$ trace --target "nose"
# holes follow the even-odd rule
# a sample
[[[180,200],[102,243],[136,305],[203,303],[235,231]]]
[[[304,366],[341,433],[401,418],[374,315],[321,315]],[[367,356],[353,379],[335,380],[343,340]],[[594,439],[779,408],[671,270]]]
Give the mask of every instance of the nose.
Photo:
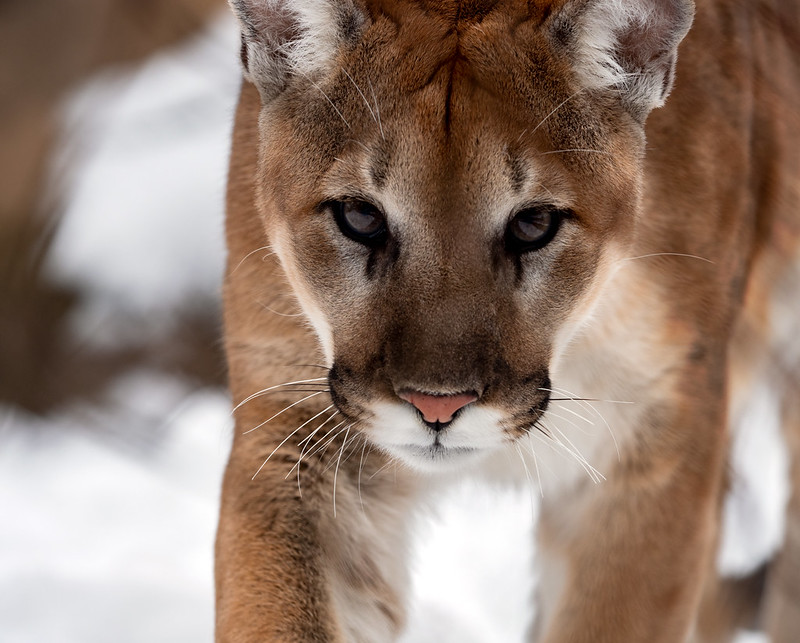
[[[450,395],[432,395],[420,392],[411,391],[399,393],[399,397],[411,404],[421,412],[425,422],[444,424],[451,421],[455,413],[465,406],[477,400],[478,396],[473,392]]]

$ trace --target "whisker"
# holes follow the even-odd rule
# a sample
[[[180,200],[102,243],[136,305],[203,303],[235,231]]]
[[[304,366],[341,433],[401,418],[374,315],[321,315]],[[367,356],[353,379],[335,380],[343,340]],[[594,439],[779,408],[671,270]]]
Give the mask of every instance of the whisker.
[[[535,509],[532,492],[533,483],[528,467],[521,449],[520,445],[517,443],[515,447],[523,466],[528,483],[528,487],[531,510],[531,517],[532,521],[535,521]]]
[[[591,404],[584,400],[577,400],[583,402],[582,406],[587,409],[601,419],[609,433],[615,446],[618,461],[621,461],[621,455],[618,442],[614,433],[605,417]],[[571,395],[571,393],[565,389],[555,388],[562,394]],[[622,403],[633,404],[633,402],[618,402],[611,401],[609,402],[624,404]],[[567,411],[570,410],[562,406],[563,410]],[[599,402],[604,400],[595,400]]]
[[[309,385],[304,387],[302,385],[298,387],[288,388],[267,392],[264,396],[273,394],[294,393],[328,392],[331,390],[327,387],[313,387]]]
[[[572,148],[566,149],[555,150],[544,152],[539,153],[539,156],[550,155],[554,154],[567,153],[594,153],[604,155],[611,155],[611,152],[603,150],[590,149],[576,148]]]
[[[254,480],[258,474],[268,462],[275,453],[294,435],[307,424],[312,420],[309,420],[299,426],[283,439],[269,455],[264,461],[250,480]],[[330,410],[329,406],[326,410]],[[316,417],[321,414],[320,412]]]
[[[557,432],[566,441],[570,448],[568,448],[556,437],[556,441],[581,464],[595,483],[599,483],[601,480],[605,480],[605,476],[598,471],[595,467],[593,467],[567,436],[555,426],[550,427]]]
[[[366,437],[362,436],[363,440],[363,444],[360,458],[358,475],[357,482],[357,486],[359,502],[363,513],[364,508],[362,492],[361,485],[362,474],[365,461],[365,451],[368,441]]]
[[[659,252],[657,253],[651,253],[643,255],[619,259],[618,263],[653,257],[668,256],[682,257],[695,259],[714,265],[716,263],[707,258],[700,256],[686,253],[668,252]]]
[[[339,414],[339,410],[337,410],[319,425],[307,436],[298,442],[297,446],[302,446],[300,453],[296,462],[289,471],[284,478],[286,480],[296,468],[297,472],[297,477],[298,491],[301,497],[302,497],[300,474],[300,465],[303,459],[306,450],[310,442],[309,440],[326,424]],[[345,422],[343,421],[339,426]]]
[[[303,312],[293,313],[283,313],[276,310],[261,302],[258,302],[259,306],[268,311],[277,315],[290,318],[303,316]]]
[[[313,438],[314,434],[320,430],[324,426],[339,414],[338,409],[319,425],[307,436],[298,442],[298,446],[308,443],[310,444],[310,440]],[[339,426],[347,421],[344,420],[330,430],[335,430]],[[330,409],[334,405],[330,405],[326,410]]]
[[[280,384],[269,387],[252,394],[233,407],[232,413],[239,409],[240,407],[254,399],[274,390],[284,387],[313,382],[327,381],[328,377],[323,377],[319,378],[315,378],[293,381]]]
[[[312,398],[325,392],[326,391],[317,391],[289,405],[266,420],[262,422],[256,426],[244,432],[242,435],[246,435],[262,427],[280,415],[297,405],[307,400]]]
[[[574,396],[568,391],[566,389],[555,387],[552,388],[538,387],[539,390],[553,392],[562,395],[567,395],[567,398],[549,398],[553,401],[564,401],[587,402],[594,402],[616,404],[627,404],[632,405],[637,403],[633,401],[614,400],[597,398],[585,398]],[[587,405],[591,408],[594,409],[591,405]]]
[[[332,107],[336,113],[341,119],[349,129],[352,129],[350,125],[336,106],[327,94],[323,91],[321,87],[311,80],[309,76],[303,72],[299,68],[295,68],[294,71],[304,76],[310,84],[316,88],[323,95],[327,101]]]
[[[394,463],[394,459],[388,456],[387,455],[387,459],[386,463],[373,473],[368,480],[370,481],[374,478],[380,473]]]
[[[347,77],[351,82],[363,100],[369,112],[376,124],[378,124],[377,118],[365,96],[350,74],[349,74],[345,68],[341,68],[342,71]]]
[[[546,415],[555,417],[561,419],[580,431],[584,431],[579,425],[572,420],[556,413],[552,409],[548,408]]]
[[[528,450],[533,456],[535,453],[535,449],[532,441],[534,437],[550,449],[554,451],[563,457],[563,454],[559,452],[549,440],[549,437],[547,432],[539,427],[536,427],[539,431],[528,432]],[[557,473],[554,473],[552,469],[547,464],[545,460],[542,465],[552,477],[559,477]]]
[[[572,445],[573,448],[571,449],[555,435],[551,431],[554,431],[562,435],[568,443],[572,444],[566,436],[554,426],[546,426],[551,432],[548,437],[551,443],[558,446],[583,468],[592,481],[596,484],[605,479],[600,472],[590,465],[583,455]]]
[[[270,246],[263,246],[246,254],[233,270],[232,269],[231,274],[235,273],[248,258],[254,254],[260,251],[265,250],[270,250]],[[273,251],[274,252],[270,252],[262,257],[262,261],[263,261],[270,256],[277,254]]]
[[[329,431],[314,445],[313,449],[309,452],[308,457],[319,454],[319,459],[321,460],[329,445],[332,444],[338,436],[345,432],[352,424],[352,423],[346,427],[335,432],[336,428],[346,423],[344,421],[335,426]]]
[[[568,102],[585,90],[582,88],[577,91],[568,97],[560,103],[549,113],[541,120],[531,132],[531,134],[535,133],[540,127],[562,107]]]
[[[350,429],[353,425],[349,425],[345,434],[339,456],[334,473],[333,488],[333,514],[336,519],[336,493],[338,473],[340,467],[342,456],[343,455],[348,438]]]
[[[588,418],[580,414],[573,410],[559,405],[559,409],[564,411],[591,425],[591,426],[595,426],[595,423]]]
[[[380,133],[383,141],[386,142],[386,140],[382,126],[380,115],[379,106],[375,92],[372,84],[370,79],[368,78],[368,82],[371,92],[375,106],[375,110],[377,118]]]
[[[301,483],[301,472],[300,465],[303,459],[306,450],[311,443],[309,442],[303,446],[297,461],[288,472],[284,479],[288,479],[289,475],[296,470],[297,483],[299,492],[302,498]],[[332,419],[337,414],[334,414],[319,426],[306,438],[311,437],[319,431],[321,427]],[[346,422],[346,420],[344,420],[333,427],[322,439],[323,439],[332,432],[336,431],[337,428]],[[314,449],[312,447],[312,451],[308,453],[307,458],[313,457]]]
[[[355,446],[348,452],[346,448],[342,460],[342,464],[345,464],[354,454],[358,448],[358,438],[363,436],[359,433],[351,437],[351,443]],[[323,472],[327,472],[333,465],[333,461],[328,463]],[[356,426],[355,423],[351,423],[350,427]]]

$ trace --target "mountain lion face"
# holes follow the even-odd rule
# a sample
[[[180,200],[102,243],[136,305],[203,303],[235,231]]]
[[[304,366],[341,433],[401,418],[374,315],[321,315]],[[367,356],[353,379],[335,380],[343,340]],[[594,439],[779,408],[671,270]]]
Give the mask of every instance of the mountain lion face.
[[[330,371],[330,394],[341,413],[379,447],[412,466],[430,468],[486,453],[535,429],[551,398],[550,368],[587,319],[634,233],[642,174],[643,118],[652,106],[603,85],[602,72],[587,70],[576,34],[584,17],[574,11],[524,6],[494,11],[479,4],[455,17],[449,2],[425,9],[421,3],[338,7],[336,43],[306,42],[305,46],[329,47],[325,63],[296,64],[285,78],[258,76],[260,49],[245,49],[245,62],[264,96],[258,201],[268,234],[303,309],[318,334]],[[654,101],[662,100],[671,79],[667,73],[660,81]]]

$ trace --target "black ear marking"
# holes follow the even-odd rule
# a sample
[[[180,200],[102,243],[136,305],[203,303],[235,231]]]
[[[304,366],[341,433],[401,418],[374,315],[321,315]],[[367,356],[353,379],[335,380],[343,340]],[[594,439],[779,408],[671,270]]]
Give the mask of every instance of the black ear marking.
[[[245,39],[244,34],[242,34],[241,39],[240,56],[242,65],[245,72],[249,74],[249,57],[247,43]]]

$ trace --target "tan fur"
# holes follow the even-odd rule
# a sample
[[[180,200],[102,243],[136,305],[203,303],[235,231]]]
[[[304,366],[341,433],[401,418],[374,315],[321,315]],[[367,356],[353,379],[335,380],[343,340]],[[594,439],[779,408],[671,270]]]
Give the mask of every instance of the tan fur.
[[[800,351],[784,320],[797,315],[800,208],[800,24],[795,3],[717,1],[698,4],[693,28],[681,46],[674,89],[665,107],[647,116],[670,88],[669,59],[654,59],[654,83],[620,89],[586,85],[588,76],[568,25],[587,24],[585,2],[417,2],[390,0],[340,5],[343,28],[330,64],[288,53],[265,64],[248,0],[235,3],[245,25],[248,75],[237,112],[228,196],[229,264],[225,289],[226,344],[236,416],[236,435],[224,487],[217,550],[217,641],[392,641],[404,627],[406,542],[418,509],[440,477],[426,473],[461,457],[459,449],[475,448],[459,467],[468,473],[522,476],[536,467],[544,496],[538,537],[545,574],[533,640],[546,643],[729,641],[733,620],[713,571],[729,438],[729,414],[763,376],[779,384],[792,451],[798,456],[796,388]],[[549,245],[513,263],[498,241],[514,207],[543,200],[575,211]],[[429,435],[397,392],[407,389],[447,395],[475,389],[482,396],[442,433],[443,463],[425,445]],[[374,253],[342,235],[323,204],[346,196],[369,199],[384,211],[393,241]],[[797,523],[791,522],[786,547],[768,584],[768,626],[776,641],[790,641],[797,559]],[[569,410],[591,413],[604,416],[591,430],[565,419]],[[571,396],[631,403],[569,405]],[[679,41],[686,15],[671,15]],[[553,388],[542,417],[531,412]],[[303,25],[283,32],[302,39]],[[508,451],[521,463],[510,472]]]

